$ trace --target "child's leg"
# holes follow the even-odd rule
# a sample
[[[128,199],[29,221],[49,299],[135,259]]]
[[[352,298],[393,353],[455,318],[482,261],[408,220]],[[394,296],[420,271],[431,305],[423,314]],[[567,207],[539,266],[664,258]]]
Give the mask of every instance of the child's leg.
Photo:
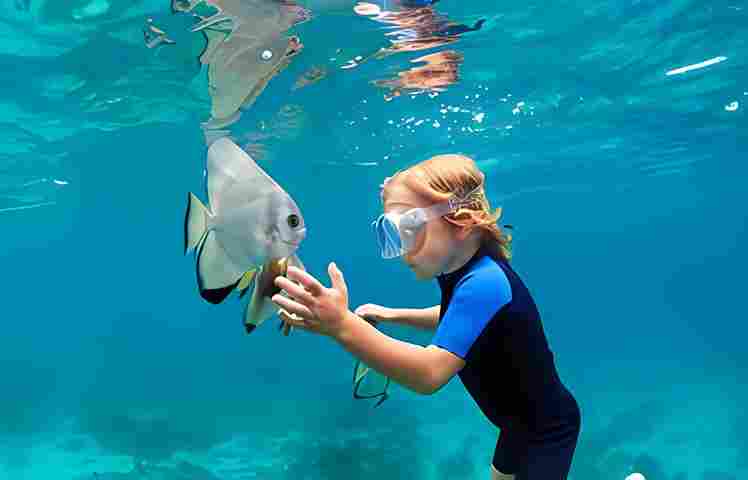
[[[562,437],[556,439],[548,440],[545,444],[531,446],[527,464],[522,467],[520,478],[523,480],[566,480],[568,476],[572,463],[573,455],[576,447],[578,436],[578,431],[573,431]]]
[[[514,480],[515,476],[510,474],[506,474],[499,472],[492,464],[491,466],[491,480]]]
[[[577,415],[551,429],[547,429],[543,434],[533,438],[529,443],[527,460],[518,471],[518,478],[522,480],[567,480],[581,428],[581,417]]]
[[[515,475],[525,457],[524,450],[527,447],[523,441],[523,437],[504,430],[502,430],[499,435],[491,464],[491,480],[515,480]]]

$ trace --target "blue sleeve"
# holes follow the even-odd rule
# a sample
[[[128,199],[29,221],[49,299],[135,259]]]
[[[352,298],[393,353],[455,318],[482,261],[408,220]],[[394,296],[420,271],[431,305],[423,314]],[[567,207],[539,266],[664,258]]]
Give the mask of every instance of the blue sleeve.
[[[512,297],[510,284],[506,275],[500,267],[479,269],[466,275],[457,284],[447,309],[440,322],[434,337],[431,343],[465,359],[473,344],[496,313],[504,306],[510,302]]]

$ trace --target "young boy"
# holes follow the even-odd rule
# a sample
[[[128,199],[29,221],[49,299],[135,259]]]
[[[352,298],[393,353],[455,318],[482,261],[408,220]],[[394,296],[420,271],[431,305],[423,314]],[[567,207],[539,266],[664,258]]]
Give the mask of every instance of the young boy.
[[[333,285],[329,289],[303,270],[289,267],[286,277],[277,277],[275,284],[290,296],[275,295],[272,300],[287,313],[281,316],[289,325],[331,337],[368,366],[415,392],[432,395],[457,374],[485,416],[500,430],[491,468],[492,480],[566,480],[580,429],[581,417],[577,402],[559,378],[536,307],[527,288],[509,264],[511,240],[496,223],[501,210],[491,214],[483,183],[484,176],[470,158],[459,155],[438,155],[386,179],[381,192],[385,212],[373,223],[383,258],[402,258],[419,279],[437,279],[441,292],[441,305],[423,309],[393,309],[371,304],[362,305],[353,312],[349,311],[347,287],[341,271],[331,262],[327,269]],[[383,334],[363,318],[376,321],[391,321],[436,330],[431,345],[424,347],[400,341]]]

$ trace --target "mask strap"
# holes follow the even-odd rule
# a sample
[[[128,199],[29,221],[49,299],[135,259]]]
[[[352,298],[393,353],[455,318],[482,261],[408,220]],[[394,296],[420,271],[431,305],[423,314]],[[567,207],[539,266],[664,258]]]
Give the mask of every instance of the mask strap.
[[[461,207],[471,204],[475,195],[482,190],[485,179],[485,175],[481,172],[480,173],[481,179],[477,186],[465,195],[461,196],[454,194],[442,204],[432,207],[434,214],[441,216],[454,212]],[[399,173],[399,171],[391,176],[386,177],[380,185],[380,193],[387,183]]]
[[[474,201],[474,197],[483,189],[483,187],[485,176],[481,171],[481,179],[477,186],[469,192],[463,196],[454,195],[448,199],[449,206],[450,212],[454,212],[461,207],[468,205]]]

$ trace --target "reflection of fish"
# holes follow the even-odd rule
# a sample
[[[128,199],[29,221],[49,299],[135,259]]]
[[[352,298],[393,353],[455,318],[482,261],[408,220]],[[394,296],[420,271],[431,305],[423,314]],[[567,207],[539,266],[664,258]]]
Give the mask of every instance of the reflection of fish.
[[[235,33],[241,30],[258,38],[285,31],[293,26],[311,19],[310,11],[291,0],[172,0],[172,11],[193,12],[200,3],[214,10],[214,14],[206,17],[198,16],[202,21],[193,26],[192,31],[198,31],[210,28],[225,28]]]
[[[306,227],[299,208],[291,197],[241,149],[226,136],[213,141],[208,151],[207,168],[207,184],[209,208],[205,207],[193,193],[189,194],[185,220],[185,253],[197,249],[197,279],[201,297],[212,303],[220,303],[240,282],[245,274],[263,265],[270,260],[288,257],[296,252],[306,233]]]
[[[153,19],[149,18],[146,25],[143,30],[145,44],[147,48],[151,49],[163,44],[175,44],[176,42],[169,38],[165,32],[153,24]]]
[[[261,38],[244,37],[238,31],[227,37],[222,32],[206,31],[209,42],[201,58],[202,63],[208,64],[209,90],[212,100],[212,122],[227,120],[230,124],[240,107],[249,107],[265,88],[270,80],[287,66],[293,57],[301,51],[303,46],[297,37],[289,37],[282,34]]]
[[[207,40],[207,45],[200,57],[201,63],[208,66],[209,93],[212,100],[211,119],[202,126],[207,129],[222,129],[236,122],[241,116],[240,109],[250,107],[266,87],[269,81],[286,67],[294,56],[302,50],[303,46],[298,37],[285,35],[290,28],[311,18],[311,12],[293,0],[171,0],[172,12],[188,14],[199,20],[191,28],[191,32],[201,32]]]
[[[291,89],[293,91],[306,86],[317,82],[323,78],[328,74],[327,69],[323,66],[315,66],[306,72],[296,80],[294,84]]]
[[[263,265],[254,276],[254,287],[250,298],[245,308],[244,319],[244,323],[247,333],[251,333],[258,326],[278,312],[280,308],[271,301],[272,296],[279,293],[286,294],[282,290],[275,286],[274,281],[278,276],[284,276],[289,265],[297,267],[301,269],[305,269],[303,264],[295,253],[291,256],[286,258],[272,260]],[[245,289],[239,288],[240,292],[240,297],[244,295],[248,289],[248,285]]]

